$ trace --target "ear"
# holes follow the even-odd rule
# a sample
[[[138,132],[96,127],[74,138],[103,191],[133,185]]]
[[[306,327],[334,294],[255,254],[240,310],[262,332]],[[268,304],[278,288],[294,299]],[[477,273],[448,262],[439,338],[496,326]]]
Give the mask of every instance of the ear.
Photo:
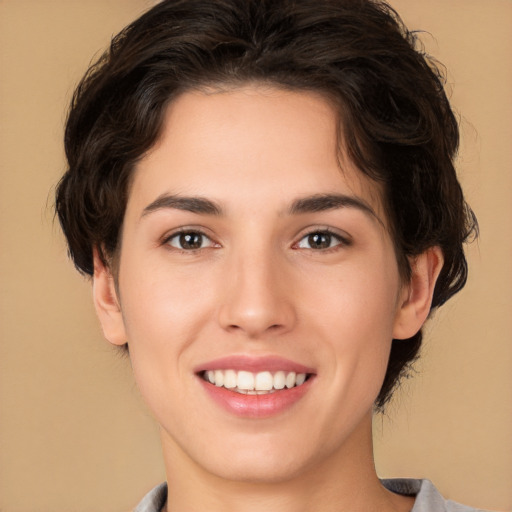
[[[121,346],[127,343],[127,338],[119,300],[118,299],[114,279],[110,269],[105,264],[99,254],[97,248],[94,248],[93,255],[94,268],[93,283],[93,298],[96,312],[100,321],[105,338],[112,344]]]
[[[411,270],[411,279],[403,288],[397,313],[394,324],[393,335],[393,339],[406,339],[415,335],[420,329],[427,318],[430,311],[434,289],[438,277],[443,265],[444,260],[441,248],[436,246],[428,249],[423,253],[416,257],[410,260]]]

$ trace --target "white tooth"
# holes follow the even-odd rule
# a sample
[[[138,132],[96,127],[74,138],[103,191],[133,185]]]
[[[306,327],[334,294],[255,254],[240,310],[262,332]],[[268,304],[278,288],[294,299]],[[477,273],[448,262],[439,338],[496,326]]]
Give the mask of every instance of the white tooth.
[[[295,386],[296,374],[295,372],[291,372],[286,375],[286,381],[285,383],[287,388],[291,388]]]
[[[247,394],[250,395],[257,395],[258,393],[258,391],[254,390],[247,390]]]
[[[265,372],[260,372],[256,374],[255,378],[255,382],[254,389],[261,391],[267,391],[272,389],[273,385],[273,378],[271,373],[267,371],[263,371]]]
[[[219,387],[222,387],[224,383],[224,372],[221,370],[215,370],[214,377],[215,375],[215,385]]]
[[[236,389],[235,387],[235,391],[238,393],[242,394],[246,394],[250,393],[247,391],[249,390],[241,389],[237,387]]]
[[[226,370],[224,374],[224,387],[228,388],[229,389],[235,388],[237,385],[237,375],[235,371],[233,370]]]
[[[301,374],[297,374],[296,379],[296,385],[298,386],[302,385],[305,381],[306,377],[306,374],[304,373],[299,373]]]
[[[285,387],[286,379],[285,373],[282,371],[277,371],[273,378],[273,388],[277,389],[278,390],[282,389]]]
[[[206,372],[206,377],[209,382],[213,384],[215,383],[215,375],[214,371],[210,370]]]
[[[237,377],[237,387],[242,389],[249,390],[253,390],[254,388],[254,376],[252,373],[245,371],[239,371]]]

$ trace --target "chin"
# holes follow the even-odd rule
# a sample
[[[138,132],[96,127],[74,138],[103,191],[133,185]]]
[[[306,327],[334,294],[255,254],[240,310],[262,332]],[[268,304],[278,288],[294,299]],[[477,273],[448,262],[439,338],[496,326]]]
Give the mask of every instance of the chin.
[[[188,454],[209,473],[224,480],[241,483],[278,484],[293,480],[311,471],[321,460],[325,460],[334,449],[329,442],[321,443],[320,447],[315,443],[308,443],[303,435],[292,435],[289,431],[286,435],[264,434],[253,436],[242,436],[232,435],[230,443],[212,442],[209,446],[216,449]]]
[[[240,458],[230,458],[229,463],[213,464],[211,460],[204,463],[205,469],[216,476],[224,480],[241,483],[260,484],[277,484],[292,480],[305,471],[305,466],[309,466],[304,461],[294,460],[285,460],[281,457],[278,461],[276,457],[270,458],[263,458],[260,456],[246,459]]]

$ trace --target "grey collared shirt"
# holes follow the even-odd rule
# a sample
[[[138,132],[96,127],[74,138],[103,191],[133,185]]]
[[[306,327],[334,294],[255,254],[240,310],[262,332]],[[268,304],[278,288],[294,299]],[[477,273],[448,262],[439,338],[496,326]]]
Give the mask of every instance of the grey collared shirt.
[[[467,506],[456,503],[450,500],[445,500],[429,480],[403,479],[389,479],[382,480],[382,484],[389,490],[398,494],[416,497],[415,503],[411,512],[486,512],[481,509],[472,508]],[[167,487],[166,483],[162,483],[149,492],[134,510],[134,512],[161,512],[167,498]]]

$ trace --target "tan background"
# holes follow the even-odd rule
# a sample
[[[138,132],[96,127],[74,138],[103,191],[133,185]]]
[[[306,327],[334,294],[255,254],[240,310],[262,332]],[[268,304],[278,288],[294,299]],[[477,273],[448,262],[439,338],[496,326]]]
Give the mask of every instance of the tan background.
[[[62,127],[71,91],[93,55],[108,44],[110,37],[152,3],[148,0],[0,0],[0,509],[5,512],[116,512],[130,509],[149,488],[164,479],[157,430],[141,402],[130,375],[129,363],[102,340],[92,307],[89,283],[77,275],[68,261],[61,234],[52,222],[51,191],[63,170]],[[452,101],[461,117],[463,140],[459,168],[467,195],[479,217],[482,235],[469,251],[471,275],[467,288],[432,320],[418,375],[407,384],[384,416],[376,419],[377,466],[380,476],[430,477],[447,497],[476,506],[499,510],[512,510],[512,100],[512,1],[506,0],[393,0],[394,5],[411,28],[422,28],[434,35],[423,35],[428,50],[447,65]]]

